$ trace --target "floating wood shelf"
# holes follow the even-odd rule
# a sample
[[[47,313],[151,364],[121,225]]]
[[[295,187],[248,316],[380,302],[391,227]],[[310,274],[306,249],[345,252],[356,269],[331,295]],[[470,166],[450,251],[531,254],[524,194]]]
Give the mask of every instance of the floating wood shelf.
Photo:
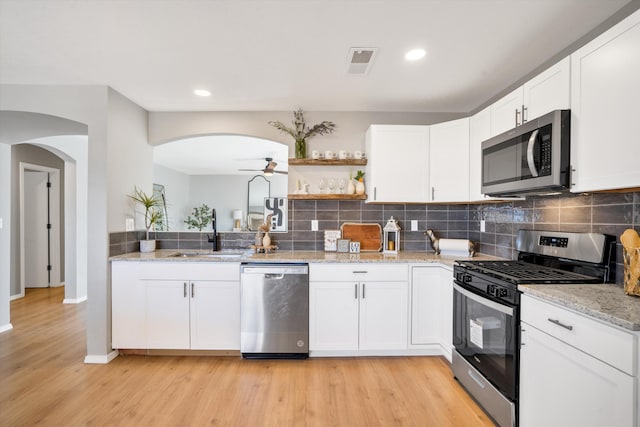
[[[341,194],[289,194],[288,197],[289,200],[366,200],[367,197],[366,194],[361,195],[351,194],[353,195]]]
[[[292,158],[288,159],[288,165],[301,166],[303,165],[316,166],[363,166],[367,164],[367,159],[347,159],[343,160],[337,159],[333,160],[315,159],[303,159]]]

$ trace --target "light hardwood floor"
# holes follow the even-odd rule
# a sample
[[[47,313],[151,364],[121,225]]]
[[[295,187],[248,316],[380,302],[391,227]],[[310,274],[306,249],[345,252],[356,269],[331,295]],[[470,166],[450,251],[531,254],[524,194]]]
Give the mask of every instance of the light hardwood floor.
[[[87,365],[83,363],[85,352],[85,305],[62,305],[63,288],[28,290],[26,298],[11,302],[13,330],[0,334],[0,426],[101,426],[105,425],[124,426],[369,426],[492,426],[491,422],[453,378],[446,360],[439,357],[350,358],[254,361],[231,357],[164,356],[120,356],[107,365]]]

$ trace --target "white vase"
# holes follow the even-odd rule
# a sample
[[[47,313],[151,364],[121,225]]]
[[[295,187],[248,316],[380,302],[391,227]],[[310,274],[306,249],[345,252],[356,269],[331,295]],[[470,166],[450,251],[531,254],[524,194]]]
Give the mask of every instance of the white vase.
[[[263,247],[265,248],[269,248],[271,244],[271,239],[268,232],[264,235],[262,242]]]
[[[365,187],[363,182],[362,181],[358,181],[356,184],[355,191],[357,195],[363,195],[365,192]]]
[[[156,250],[156,240],[141,240],[140,243],[140,252],[144,253],[153,252]]]
[[[346,194],[351,195],[355,193],[355,186],[353,180],[349,180],[346,192]]]

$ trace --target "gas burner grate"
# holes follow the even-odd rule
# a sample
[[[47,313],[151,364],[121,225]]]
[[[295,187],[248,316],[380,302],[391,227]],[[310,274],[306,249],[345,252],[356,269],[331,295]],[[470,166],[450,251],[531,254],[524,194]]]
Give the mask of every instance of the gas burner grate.
[[[490,275],[514,283],[573,283],[594,282],[594,277],[544,266],[518,261],[462,261],[458,263],[471,270]]]

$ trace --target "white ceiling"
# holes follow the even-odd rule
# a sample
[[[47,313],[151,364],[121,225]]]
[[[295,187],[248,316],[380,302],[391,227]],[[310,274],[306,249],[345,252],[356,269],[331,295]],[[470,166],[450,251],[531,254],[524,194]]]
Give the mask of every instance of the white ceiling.
[[[34,84],[109,85],[149,111],[288,111],[299,106],[308,111],[470,112],[556,55],[624,6],[628,0],[215,0],[0,0],[0,84]],[[379,47],[369,75],[347,75],[347,55],[351,47]],[[426,57],[412,64],[403,59],[404,52],[417,46],[427,50]],[[213,92],[210,98],[195,97],[192,90],[203,87]]]

